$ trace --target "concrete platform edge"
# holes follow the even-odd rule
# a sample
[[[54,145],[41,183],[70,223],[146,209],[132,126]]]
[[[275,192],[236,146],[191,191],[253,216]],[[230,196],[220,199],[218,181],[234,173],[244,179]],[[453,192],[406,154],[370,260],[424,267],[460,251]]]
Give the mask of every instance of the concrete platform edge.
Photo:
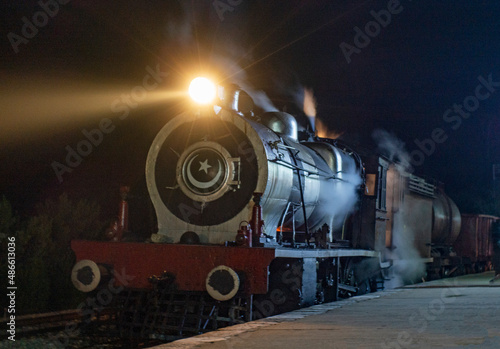
[[[329,311],[357,303],[374,299],[404,291],[403,289],[391,289],[359,296],[340,301],[316,305],[309,307],[282,314],[237,325],[222,328],[218,330],[192,337],[153,347],[159,349],[176,348],[189,349],[205,343],[224,341],[235,336],[261,328],[285,322],[294,321],[308,316],[324,314]]]

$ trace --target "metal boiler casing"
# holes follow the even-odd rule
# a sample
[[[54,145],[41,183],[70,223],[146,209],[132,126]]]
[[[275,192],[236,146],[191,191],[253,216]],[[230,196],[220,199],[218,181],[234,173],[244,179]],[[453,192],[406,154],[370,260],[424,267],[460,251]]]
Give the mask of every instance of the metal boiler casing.
[[[282,221],[284,212],[289,202],[300,203],[300,182],[310,227],[333,221],[333,214],[320,207],[322,202],[334,196],[336,187],[346,185],[329,166],[323,155],[305,145],[299,144],[292,133],[278,134],[266,126],[222,108],[218,114],[206,111],[201,113],[185,113],[178,116],[165,125],[154,140],[149,152],[146,165],[146,178],[149,192],[158,217],[158,233],[151,236],[154,242],[177,243],[185,232],[192,231],[199,235],[201,243],[221,244],[225,241],[232,241],[241,222],[250,220],[253,204],[252,197],[254,192],[263,193],[261,204],[267,233],[273,236]],[[297,227],[304,223],[304,215],[297,213],[295,218]],[[299,182],[296,169],[300,169],[301,177]],[[288,123],[296,120],[283,119]],[[286,129],[294,129],[293,124]],[[176,171],[171,170],[176,163]]]

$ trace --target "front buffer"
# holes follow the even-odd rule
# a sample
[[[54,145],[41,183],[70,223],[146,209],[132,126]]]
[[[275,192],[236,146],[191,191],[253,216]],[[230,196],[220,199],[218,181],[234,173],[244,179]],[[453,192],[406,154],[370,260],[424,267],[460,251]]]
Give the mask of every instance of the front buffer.
[[[169,244],[114,242],[97,242],[76,240],[71,243],[77,262],[72,272],[72,281],[76,288],[84,292],[97,292],[96,299],[100,299],[99,292],[113,295],[113,304],[116,308],[117,327],[122,337],[160,337],[164,339],[173,339],[210,331],[228,325],[251,320],[253,295],[267,294],[269,285],[269,266],[275,257],[275,250],[268,248],[258,248]]]
[[[220,266],[225,266],[233,270],[239,276],[239,292],[247,294],[265,294],[268,290],[268,266],[275,257],[275,250],[268,248],[257,248],[166,244],[128,243],[80,241],[76,240],[71,243],[72,248],[76,255],[77,261],[90,260],[99,266],[99,272],[95,273],[91,278],[85,277],[85,270],[74,270],[72,279],[76,287],[83,291],[92,291],[87,288],[89,282],[95,283],[95,278],[102,278],[115,272],[127,275],[126,281],[127,285],[123,285],[124,279],[116,278],[114,285],[137,289],[152,289],[152,280],[168,273],[177,289],[185,291],[206,291],[207,278],[212,270]],[[86,266],[82,265],[80,269]]]

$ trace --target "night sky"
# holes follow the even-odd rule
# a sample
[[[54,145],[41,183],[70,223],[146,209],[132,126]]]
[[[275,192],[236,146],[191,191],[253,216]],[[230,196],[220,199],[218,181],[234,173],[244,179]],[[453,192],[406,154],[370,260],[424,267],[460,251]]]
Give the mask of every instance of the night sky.
[[[344,133],[343,138],[364,147],[377,148],[372,136],[374,129],[383,129],[400,139],[414,160],[416,174],[432,177],[444,183],[447,192],[463,211],[500,214],[482,203],[492,199],[492,163],[500,163],[500,4],[494,1],[323,1],[258,1],[236,0],[206,1],[115,1],[43,1],[2,2],[0,10],[2,39],[0,69],[2,80],[0,95],[0,190],[20,213],[30,213],[36,203],[63,193],[100,202],[106,214],[115,214],[119,185],[130,185],[137,200],[146,199],[144,165],[151,140],[163,125],[180,111],[185,100],[178,92],[186,89],[186,81],[200,73],[211,72],[221,83],[234,81],[234,73],[243,69],[248,84],[267,93],[276,108],[298,113],[299,121],[306,120],[295,103],[303,86],[314,89],[319,117],[332,131]],[[74,149],[92,133],[95,143],[85,156],[67,163],[69,149]],[[122,95],[130,95],[138,85],[151,87],[143,102],[123,101]],[[57,162],[72,170],[57,173]]]

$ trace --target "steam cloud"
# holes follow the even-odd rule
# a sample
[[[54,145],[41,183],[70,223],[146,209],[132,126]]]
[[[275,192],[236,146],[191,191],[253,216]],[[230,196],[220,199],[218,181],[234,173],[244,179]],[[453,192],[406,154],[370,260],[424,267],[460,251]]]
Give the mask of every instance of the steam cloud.
[[[314,97],[312,89],[306,88],[304,88],[303,106],[303,110],[307,117],[308,117],[313,131],[315,131],[316,125],[315,127],[316,115],[317,111],[316,110],[316,100]]]
[[[240,87],[251,96],[256,105],[263,109],[264,112],[269,112],[278,111],[278,108],[276,108],[264,91],[255,89],[249,82],[246,71],[237,63],[235,59],[232,59],[226,56],[222,56],[213,54],[211,58],[215,65],[229,77],[228,80]]]
[[[378,147],[378,152],[382,154],[391,160],[391,161],[396,163],[396,165],[400,170],[411,174],[414,170],[410,163],[411,158],[409,154],[405,148],[405,143],[399,139],[393,134],[381,129],[378,129],[373,132],[372,137],[376,143]]]
[[[414,215],[418,213],[417,209],[414,210],[406,205],[401,204],[399,208],[388,223],[392,222],[392,244],[394,248],[388,252],[388,258],[394,259],[393,272],[393,278],[389,281],[385,283],[387,288],[392,288],[402,286],[407,281],[416,280],[418,276],[423,275],[425,268],[420,255],[414,244],[415,236],[415,232],[409,229],[409,225],[405,223],[405,210]],[[408,176],[413,170],[410,164],[410,157],[405,148],[405,144],[393,134],[381,129],[373,131],[372,136],[378,146],[378,151],[396,163],[395,168],[401,174]],[[428,217],[422,217],[422,219],[428,219]],[[393,179],[388,178],[388,182]]]
[[[357,190],[361,182],[361,177],[356,173],[354,163],[353,163],[346,167],[352,169],[338,174],[337,175],[337,179],[330,180],[330,185],[328,190],[321,191],[320,196],[320,201],[319,206],[324,214],[332,216],[332,221],[328,223],[332,230],[334,231],[342,227],[345,219],[353,210],[358,200]]]

